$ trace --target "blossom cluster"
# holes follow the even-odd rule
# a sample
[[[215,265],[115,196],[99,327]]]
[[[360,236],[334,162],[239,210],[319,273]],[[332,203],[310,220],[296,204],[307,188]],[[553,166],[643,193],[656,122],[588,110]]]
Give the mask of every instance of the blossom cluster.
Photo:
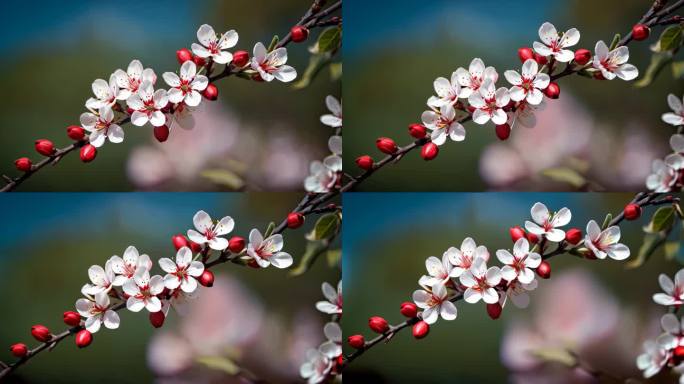
[[[325,193],[336,187],[341,180],[342,170],[342,139],[341,132],[343,123],[342,116],[342,105],[334,96],[328,95],[325,101],[330,113],[320,116],[321,123],[334,129],[334,134],[328,139],[328,145],[331,155],[327,156],[322,162],[318,160],[313,161],[310,165],[310,175],[304,180],[304,186],[306,191],[312,193]]]
[[[490,121],[499,127],[506,126],[505,133],[501,133],[500,137],[506,138],[516,123],[531,128],[536,124],[535,111],[545,107],[544,93],[548,98],[557,98],[559,94],[559,87],[550,80],[556,63],[562,63],[577,70],[583,70],[597,78],[610,80],[616,77],[625,80],[632,80],[639,75],[636,67],[627,63],[629,52],[626,46],[617,47],[611,50],[603,41],[596,42],[593,60],[590,51],[580,49],[574,52],[569,48],[579,43],[580,33],[575,27],[563,32],[558,32],[552,23],[546,22],[538,29],[541,42],[534,41],[533,49],[521,49],[520,56],[523,63],[520,72],[513,70],[506,70],[503,75],[511,87],[497,87],[499,75],[494,67],[485,65],[482,59],[474,58],[467,69],[460,67],[452,73],[450,79],[439,77],[434,82],[435,95],[426,100],[429,109],[420,116],[424,126],[431,131],[430,138],[435,145],[443,145],[449,137],[453,141],[464,141],[467,132],[461,123],[468,115],[472,114],[472,119],[476,124],[483,125]]]
[[[300,366],[300,375],[310,384],[322,383],[332,376],[340,373],[340,368],[343,363],[342,346],[342,332],[339,322],[342,315],[342,282],[340,279],[336,289],[330,284],[325,281],[322,285],[322,292],[326,300],[317,302],[316,307],[319,311],[332,316],[332,321],[325,324],[323,331],[327,340],[316,349],[309,350],[306,355],[306,361]]]
[[[413,293],[413,301],[422,310],[421,319],[428,324],[434,324],[440,317],[444,320],[454,320],[457,316],[456,299],[462,297],[464,301],[471,304],[482,301],[488,305],[488,313],[494,318],[498,317],[509,298],[516,307],[525,308],[529,302],[528,292],[536,289],[538,284],[535,274],[545,278],[549,276],[550,268],[544,260],[543,252],[546,246],[556,245],[557,249],[567,251],[576,247],[578,252],[599,259],[611,258],[617,260],[623,260],[630,256],[630,249],[620,242],[620,229],[616,226],[602,228],[592,219],[587,225],[584,240],[581,244],[581,232],[575,229],[567,231],[560,229],[571,222],[571,212],[567,207],[552,213],[544,204],[537,202],[531,209],[531,221],[525,221],[526,236],[521,228],[513,238],[515,242],[511,251],[504,249],[496,250],[495,255],[502,266],[489,266],[491,255],[486,246],[478,245],[470,236],[462,242],[460,248],[451,247],[443,254],[441,259],[431,255],[426,261],[427,275],[423,275],[418,282],[421,288]]]
[[[684,185],[682,178],[684,174],[684,135],[677,133],[670,137],[670,145],[673,152],[662,160],[660,159],[654,160],[652,164],[652,174],[647,177],[646,184],[647,188],[655,192],[663,192],[680,191]],[[680,98],[670,93],[667,98],[667,102],[672,111],[662,115],[662,120],[667,123],[677,127],[679,131],[684,127],[684,98]]]
[[[684,383],[684,322],[673,313],[667,313],[661,317],[660,322],[663,333],[654,340],[647,340],[644,344],[644,353],[638,356],[636,360],[637,367],[642,370],[644,378],[649,378],[659,373],[663,368],[668,367],[680,375],[679,383]],[[675,274],[674,281],[664,274],[659,275],[659,282],[663,292],[653,295],[653,300],[658,304],[666,306],[674,312],[684,303],[684,268]]]

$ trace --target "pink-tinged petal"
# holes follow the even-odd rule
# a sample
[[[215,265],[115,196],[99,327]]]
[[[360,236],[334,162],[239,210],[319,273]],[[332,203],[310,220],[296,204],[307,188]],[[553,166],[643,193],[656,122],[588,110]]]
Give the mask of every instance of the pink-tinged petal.
[[[160,294],[163,290],[164,288],[164,284],[162,276],[156,275],[151,277],[149,284],[150,292],[154,295]]]
[[[272,256],[269,260],[272,265],[277,268],[282,269],[290,267],[293,263],[293,259],[291,255],[285,252],[278,252]]]
[[[543,100],[543,94],[539,89],[535,88],[532,88],[527,94],[525,100],[531,105],[536,105],[540,104]],[[512,94],[511,97],[512,99]]]
[[[90,311],[94,306],[93,302],[87,299],[83,298],[76,300],[75,307],[76,309],[81,316],[85,317],[89,317],[91,316]]]
[[[534,78],[533,83],[532,83],[535,88],[544,90],[543,89],[547,88],[550,82],[550,78],[548,74],[544,73],[538,73]]]
[[[200,209],[193,217],[193,223],[195,227],[200,233],[204,233],[212,229],[213,223],[211,217],[204,211]]]
[[[496,251],[496,255],[499,261],[504,264],[513,264],[515,260],[515,259],[511,253],[507,250],[501,249],[503,250],[498,250]]]
[[[565,233],[563,230],[557,229],[553,229],[545,233],[546,238],[550,241],[557,242],[563,241],[565,237]]]
[[[680,269],[675,275],[674,278],[674,282],[675,286],[681,287],[684,283],[684,269]]]
[[[440,314],[443,320],[453,320],[457,318],[457,309],[455,305],[451,302],[450,301],[446,301],[441,304],[440,309]]]
[[[260,42],[259,42],[257,43],[256,43],[253,49],[253,57],[256,62],[259,63],[263,62],[265,60],[267,53],[266,47]]]
[[[234,228],[235,223],[233,219],[229,216],[224,216],[218,223],[214,229],[214,233],[219,236],[225,235],[231,232]]]
[[[168,99],[168,100],[173,103],[179,103],[183,101],[185,96],[181,90],[177,88],[172,88],[167,91]]]
[[[528,79],[533,79],[537,73],[538,71],[538,66],[537,62],[533,59],[528,59],[523,63],[521,73],[523,78]],[[518,85],[520,84],[515,84]]]
[[[527,284],[531,283],[534,279],[534,273],[528,268],[524,268],[519,271],[518,277],[518,281],[523,284]]]
[[[550,214],[548,209],[543,203],[537,202],[532,206],[531,211],[531,216],[535,223],[542,224],[549,218]]]
[[[103,322],[106,328],[111,329],[116,329],[119,327],[120,323],[120,319],[119,315],[114,311],[112,310],[108,310],[104,313],[103,318]]]
[[[129,297],[126,303],[127,309],[133,312],[138,312],[145,308],[145,304],[144,301],[135,297]]]
[[[190,276],[197,277],[201,276],[205,268],[203,263],[199,261],[192,261],[189,265],[187,272]]]
[[[228,49],[233,47],[237,44],[239,37],[238,33],[234,30],[229,30],[223,34],[219,40],[218,45],[219,49],[223,50]]]
[[[154,111],[151,115],[149,120],[152,125],[152,126],[157,127],[164,125],[166,122],[166,116],[163,112],[159,111]]]
[[[263,237],[259,230],[257,229],[252,229],[249,234],[249,242],[255,249],[259,247],[260,247],[263,242]]]
[[[443,97],[447,97],[449,94],[451,90],[451,84],[448,79],[447,79],[443,77],[438,77],[438,78],[434,80],[433,84],[435,92],[438,96]]]
[[[205,90],[208,84],[208,79],[206,76],[202,75],[197,75],[192,81],[190,85],[192,89],[197,91],[201,91]]]
[[[201,234],[196,231],[191,229],[187,231],[187,235],[190,240],[198,244],[203,244],[207,242],[207,240],[205,236]]]
[[[460,275],[459,279],[462,285],[469,287],[475,286],[477,283],[477,281],[470,270],[466,270],[463,274]]]
[[[175,73],[171,72],[164,72],[162,76],[164,80],[169,86],[174,87],[178,87],[182,84],[181,83],[179,76]]]
[[[217,38],[216,34],[214,30],[211,26],[207,24],[202,24],[199,28],[196,33],[198,41],[200,41],[204,46],[208,46],[212,43],[216,42]]]
[[[470,87],[472,83],[471,80],[471,76],[469,72],[460,66],[454,73],[455,73],[458,84],[463,87]],[[467,98],[472,90],[468,89],[463,89],[463,92],[467,92],[469,94],[465,95],[461,96]]]
[[[536,53],[542,56],[549,56],[553,54],[553,50],[547,46],[541,43],[535,41],[533,44],[533,48]]]
[[[501,271],[498,267],[491,267],[487,270],[486,275],[486,280],[489,285],[494,286],[498,285],[502,278]]]
[[[155,73],[151,68],[146,68],[148,69],[143,70],[141,78],[142,83],[143,82],[150,82],[155,85],[157,78],[157,77]]]
[[[191,263],[193,258],[193,254],[190,248],[184,246],[177,251],[175,264],[181,268],[185,268]],[[173,271],[168,271],[164,270],[167,272],[171,272]]]
[[[483,62],[480,58],[474,58],[471,62],[469,68],[469,72],[472,77],[475,77],[482,78],[484,74],[485,66]]]
[[[670,306],[668,305],[674,305],[675,301],[673,297],[666,294],[660,293],[658,293],[653,295],[653,300],[658,304]]]
[[[429,324],[434,324],[437,320],[439,317],[439,309],[435,307],[431,307],[426,309],[425,309],[422,314],[423,321],[424,321]]]
[[[540,27],[538,33],[540,38],[546,45],[550,45],[558,39],[558,33],[554,25],[548,22],[544,22]]]
[[[575,28],[571,28],[564,33],[560,40],[559,44],[560,46],[565,48],[570,47],[575,45],[579,42],[580,36],[580,32]]]
[[[215,63],[222,64],[227,64],[231,62],[233,58],[233,56],[230,52],[224,51],[219,51],[221,52],[212,55],[212,59],[213,59]]]
[[[450,131],[449,136],[453,142],[454,141],[458,142],[464,140],[466,135],[466,130],[460,123],[454,122],[450,125]]]
[[[130,296],[134,296],[141,292],[139,288],[136,284],[134,280],[130,279],[123,284],[122,288],[124,292],[125,293]]]
[[[473,112],[472,118],[474,123],[482,125],[485,124],[490,120],[490,114],[480,109],[478,109]]]
[[[92,333],[94,333],[98,332],[101,327],[101,318],[98,314],[98,316],[95,316],[87,318],[84,325],[85,325],[86,330]]]
[[[440,146],[444,144],[445,143],[447,138],[446,129],[442,128],[435,130],[431,132],[430,137],[431,141],[436,145]]]
[[[526,267],[531,268],[536,268],[541,264],[542,258],[538,253],[530,253],[526,258],[524,263]]]
[[[164,276],[163,281],[164,284],[166,288],[171,289],[175,289],[179,287],[180,285],[180,280],[176,276],[168,274],[168,275]]]
[[[528,254],[530,248],[529,243],[526,238],[522,237],[521,238],[517,240],[514,244],[513,250],[513,254],[517,257],[516,258],[520,259]]]
[[[221,251],[226,249],[228,246],[228,240],[224,238],[218,237],[216,237],[209,240],[208,241],[209,247],[212,249]]]
[[[192,81],[196,74],[197,70],[196,64],[192,61],[190,60],[185,62],[184,62],[181,66],[179,75],[181,80],[188,81]]]
[[[464,296],[464,300],[469,303],[477,303],[482,298],[482,294],[478,291],[475,290],[471,288],[469,288],[465,291]]]
[[[512,267],[510,265],[506,265],[501,268],[501,275],[503,279],[510,282],[517,278],[518,274],[516,270]]]
[[[475,249],[474,254],[473,260],[478,259],[482,259],[486,262],[489,261],[490,254],[489,253],[486,247],[481,245],[482,246],[479,246]]]
[[[191,277],[187,278],[182,281],[180,286],[182,291],[187,293],[191,293],[195,291],[196,290],[198,285],[197,280]]]
[[[630,256],[630,249],[623,244],[615,244],[608,247],[606,251],[609,257],[615,260],[624,260]]]
[[[82,113],[79,120],[84,129],[91,131],[93,130],[98,121],[98,117],[93,114],[88,112],[84,113]]]
[[[273,74],[276,79],[282,82],[289,82],[293,80],[297,77],[297,73],[295,68],[291,67],[292,66],[283,65],[276,71]]]
[[[486,288],[482,294],[482,298],[485,303],[492,304],[497,303],[499,300],[499,296],[497,292],[494,288],[488,288],[487,290]]]
[[[503,109],[496,109],[492,114],[491,116],[491,120],[494,124],[499,125],[505,124],[507,122],[508,118],[507,114],[506,113]]]
[[[684,152],[684,135],[680,134],[676,134],[672,136],[671,136],[670,140],[669,140],[671,148],[672,148],[674,152],[680,153]]]
[[[201,95],[197,91],[193,90],[185,96],[184,101],[186,105],[193,107],[199,105],[202,99]]]
[[[119,125],[113,124],[107,129],[107,137],[111,143],[120,143],[124,141],[124,131]]]
[[[607,58],[609,52],[608,47],[605,43],[604,41],[600,40],[596,43],[595,48],[595,52],[594,61],[601,61]]]
[[[439,120],[439,114],[433,111],[424,111],[421,116],[421,120],[428,128],[433,129],[435,128],[436,124]]]
[[[638,77],[639,73],[637,67],[631,64],[623,64],[618,67],[615,71],[616,76],[621,79],[625,81],[629,81],[634,79]]]
[[[425,264],[429,275],[434,276],[439,276],[445,273],[446,271],[443,266],[441,261],[436,257],[435,256],[431,256],[426,259]]]
[[[556,213],[555,213],[551,221],[551,222],[554,227],[558,227],[567,225],[571,220],[571,216],[572,218],[571,211],[567,208],[565,207],[561,209]]]
[[[528,294],[524,292],[523,292],[509,296],[514,305],[519,308],[525,308],[529,305],[530,299]]]
[[[520,101],[526,98],[527,92],[526,90],[521,87],[518,86],[514,86],[509,89],[510,100],[511,99],[514,101]]]
[[[506,70],[504,73],[504,77],[505,77],[507,81],[513,85],[521,85],[522,83],[522,79],[521,75],[517,72],[513,70]]]
[[[160,311],[162,307],[161,302],[157,297],[153,297],[148,300],[146,305],[145,306],[146,309],[150,312],[158,312]]]
[[[136,126],[144,126],[149,120],[147,113],[138,111],[137,110],[132,113],[131,118],[131,123]]]
[[[195,43],[194,42],[191,46],[192,53],[197,56],[202,58],[206,58],[210,56],[211,56],[211,51],[199,44]]]
[[[587,225],[586,229],[586,233],[589,237],[590,239],[594,241],[598,239],[601,233],[601,230],[596,221],[592,220],[590,220]]]
[[[316,309],[324,313],[331,314],[341,313],[341,310],[335,305],[331,303],[324,301],[320,301],[315,304]]]
[[[667,102],[669,107],[677,114],[681,114],[682,110],[683,112],[684,106],[682,100],[673,94],[669,94],[667,98]]]

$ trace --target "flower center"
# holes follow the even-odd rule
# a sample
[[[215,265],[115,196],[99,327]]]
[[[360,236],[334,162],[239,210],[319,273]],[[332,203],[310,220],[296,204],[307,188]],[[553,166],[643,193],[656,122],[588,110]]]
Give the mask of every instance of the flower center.
[[[204,235],[207,240],[211,240],[215,238],[216,236],[214,232],[210,229],[206,229],[204,233]]]

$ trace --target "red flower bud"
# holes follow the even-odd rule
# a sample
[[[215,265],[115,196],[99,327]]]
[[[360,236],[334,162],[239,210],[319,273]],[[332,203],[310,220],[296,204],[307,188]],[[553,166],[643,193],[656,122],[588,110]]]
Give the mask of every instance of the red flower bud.
[[[82,140],[85,136],[85,131],[82,127],[73,125],[67,127],[67,136],[73,140],[78,141]]]
[[[170,132],[170,131],[167,125],[164,125],[160,126],[154,127],[153,131],[155,139],[159,142],[164,142],[168,139]]]
[[[176,51],[176,56],[179,63],[180,64],[182,64],[187,61],[192,60],[193,55],[191,51],[186,48],[182,48],[182,49]]]
[[[637,204],[628,204],[624,209],[624,215],[625,219],[630,220],[634,220],[638,219],[641,215],[642,211],[641,207]]]
[[[421,139],[425,137],[426,135],[426,127],[421,124],[420,124],[415,123],[408,126],[409,134],[413,137],[417,139]]]
[[[406,317],[411,318],[416,317],[417,315],[417,307],[414,303],[410,302],[403,302],[401,305],[400,310],[401,314]]]
[[[356,159],[356,163],[359,168],[366,170],[368,170],[372,168],[374,163],[373,159],[370,156],[366,155],[362,155]]]
[[[531,244],[535,244],[539,241],[539,237],[535,234],[527,232],[526,237],[529,243]]]
[[[17,343],[10,346],[10,350],[12,354],[16,357],[21,358],[27,355],[28,351],[28,349],[26,345],[22,343]]]
[[[90,345],[91,343],[93,338],[91,332],[88,331],[84,329],[83,329],[76,333],[75,337],[75,341],[76,345],[80,348],[84,348]]]
[[[486,309],[488,314],[491,319],[495,320],[499,318],[502,312],[502,306],[498,302],[491,304],[487,304]]]
[[[207,99],[212,101],[217,99],[218,97],[218,90],[216,86],[212,83],[209,83],[203,92],[203,96]]]
[[[591,59],[592,55],[590,51],[586,49],[579,49],[575,51],[574,56],[574,62],[580,65],[584,65],[588,63]]]
[[[684,346],[681,346],[681,345],[674,348],[673,353],[674,356],[677,360],[682,361],[680,360],[684,359]]]
[[[150,312],[149,315],[149,320],[151,324],[154,328],[159,328],[163,326],[165,320],[165,316],[162,310],[157,312]]]
[[[582,232],[580,229],[576,228],[571,228],[566,232],[565,239],[568,243],[575,245],[579,243],[582,239]]]
[[[525,231],[519,226],[514,226],[516,227],[511,227],[509,230],[510,236],[513,242],[515,242],[521,238],[525,237],[526,235]]]
[[[288,228],[293,229],[294,229],[298,228],[302,226],[304,222],[304,215],[298,212],[292,212],[288,214],[287,219],[287,224]]]
[[[429,324],[422,320],[413,325],[413,330],[412,328],[414,338],[418,339],[422,339],[428,335],[430,329]]]
[[[245,249],[245,240],[243,237],[237,236],[233,236],[233,237],[229,239],[229,243],[228,247],[230,251],[234,253],[238,253]]]
[[[206,61],[205,59],[195,55],[193,55],[192,60],[196,65],[198,67],[202,67],[206,65]]]
[[[545,65],[548,61],[546,57],[536,53],[534,53],[534,56],[535,62],[536,60],[539,65]]]
[[[45,342],[49,341],[52,337],[52,336],[48,328],[42,325],[34,325],[31,329],[31,333],[33,337],[37,340],[41,342]]]
[[[50,141],[45,139],[40,139],[35,141],[35,148],[38,153],[45,156],[50,156],[54,154],[55,152],[54,144]]]
[[[544,259],[537,268],[536,272],[541,278],[546,279],[550,278],[551,274],[551,268],[550,264],[546,261]]]
[[[439,152],[439,147],[435,144],[433,142],[429,142],[425,144],[424,144],[421,150],[421,156],[424,160],[429,161],[437,157],[437,156]]]
[[[553,82],[550,82],[547,88],[543,90],[543,93],[548,97],[552,99],[558,99],[558,98],[560,94],[560,88],[557,83]]]
[[[16,169],[23,172],[27,172],[31,170],[32,168],[32,163],[30,159],[26,157],[23,157],[18,159],[14,162]]]
[[[363,335],[356,334],[358,335],[353,335],[348,337],[347,340],[348,344],[353,348],[357,349],[361,349],[363,348],[365,344],[365,340]]]
[[[385,137],[381,137],[376,140],[376,147],[382,152],[388,154],[392,154],[396,152],[398,148],[394,141],[392,139]]]
[[[202,251],[202,247],[201,245],[191,241],[188,241],[188,244],[189,248],[194,252],[192,253],[197,253]]]
[[[496,136],[502,141],[507,140],[509,137],[511,132],[511,128],[509,124],[506,123],[501,125],[496,125],[495,130]]]
[[[233,58],[232,63],[237,67],[243,67],[248,64],[250,57],[248,52],[243,50],[241,50],[233,53]]]
[[[650,30],[646,25],[642,24],[637,24],[633,26],[632,31],[632,35],[633,39],[639,41],[644,40],[648,38],[650,33]]]
[[[593,74],[593,78],[597,80],[606,80],[606,79],[601,72],[596,72]]]
[[[214,273],[209,270],[205,269],[201,276],[199,278],[199,283],[203,286],[208,287],[212,287],[214,283]]]
[[[177,234],[177,235],[172,236],[172,242],[176,250],[179,250],[180,248],[189,246],[189,243],[186,237],[181,234]]]
[[[86,163],[90,162],[94,160],[97,154],[97,148],[90,144],[87,144],[80,148],[80,158],[82,162]]]
[[[307,39],[309,33],[308,29],[302,26],[295,26],[291,28],[291,35],[292,41],[297,42],[301,42]]]
[[[81,319],[81,317],[79,313],[72,311],[67,311],[63,313],[63,320],[65,324],[73,327],[76,326],[80,325]]]
[[[535,58],[535,54],[533,50],[531,48],[527,47],[522,47],[518,49],[518,55],[521,62],[524,63],[526,60]]]
[[[382,334],[388,331],[389,330],[389,326],[387,322],[384,318],[378,316],[374,316],[370,318],[368,323],[371,330],[377,333]]]

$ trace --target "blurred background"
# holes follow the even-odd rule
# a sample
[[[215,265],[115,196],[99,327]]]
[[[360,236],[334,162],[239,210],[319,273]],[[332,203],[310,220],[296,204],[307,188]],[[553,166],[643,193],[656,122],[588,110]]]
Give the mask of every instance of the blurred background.
[[[315,310],[315,301],[324,300],[319,286],[325,281],[337,285],[340,271],[321,261],[300,277],[289,277],[288,272],[274,268],[259,270],[226,264],[215,267],[216,281],[212,288],[200,287],[200,297],[192,302],[190,313],[183,318],[172,312],[161,329],[155,329],[149,324],[147,312],[121,311],[121,326],[116,330],[100,329],[87,349],[79,350],[70,337],[51,352],[39,355],[10,378],[9,382],[54,383],[94,382],[109,383],[173,382],[178,383],[238,382],[225,373],[236,363],[270,382],[299,382],[299,369],[307,349],[317,347],[325,339],[322,328],[328,317]],[[170,236],[191,229],[193,215],[201,208],[217,219],[229,214],[237,222],[232,234],[247,237],[251,228],[259,228],[263,232],[270,221],[286,215],[299,200],[299,194],[284,193],[216,194],[161,193],[139,194],[39,194],[9,194],[0,199],[0,206],[4,219],[0,224],[0,267],[4,272],[0,288],[4,292],[3,307],[4,319],[0,328],[0,345],[7,346],[17,342],[36,345],[30,334],[30,326],[39,323],[59,332],[66,328],[62,321],[62,312],[73,309],[81,288],[88,281],[87,268],[94,264],[103,265],[111,255],[120,255],[131,244],[155,262],[155,272],[160,273],[156,260],[162,257],[176,257]],[[297,264],[305,248],[304,233],[313,226],[313,221],[300,230],[286,233],[284,250],[293,255]],[[0,361],[15,361],[6,347],[1,347]]]
[[[419,121],[428,97],[433,94],[433,80],[440,76],[449,78],[458,67],[468,68],[473,57],[481,57],[487,66],[494,65],[500,74],[499,86],[508,85],[502,74],[507,69],[521,70],[516,50],[538,39],[538,27],[549,20],[562,32],[574,26],[580,30],[581,40],[573,49],[586,48],[593,52],[596,41],[601,39],[609,43],[617,32],[625,34],[649,7],[652,1],[603,1],[577,0],[555,1],[527,0],[512,3],[500,0],[486,2],[437,0],[433,1],[398,0],[391,3],[347,0],[344,7],[345,18],[344,57],[346,64],[344,95],[347,126],[352,128],[345,132],[345,167],[355,169],[354,159],[363,154],[379,157],[374,141],[377,137],[388,136],[403,144],[408,143],[407,125]],[[414,150],[397,166],[389,167],[362,184],[360,190],[398,191],[575,190],[572,185],[553,181],[540,175],[541,170],[553,167],[569,167],[579,171],[594,184],[591,188],[617,191],[642,190],[653,159],[660,158],[671,152],[667,142],[674,129],[661,121],[661,114],[669,111],[666,101],[668,92],[680,96],[684,90],[682,82],[674,79],[668,66],[648,88],[635,88],[633,83],[618,80],[601,82],[581,77],[560,79],[561,97],[548,103],[545,111],[538,114],[538,124],[534,129],[516,128],[506,142],[496,139],[493,123],[482,126],[466,123],[467,137],[464,143],[449,142],[442,146],[439,156],[428,164]],[[630,45],[630,60],[643,74],[652,54],[647,47],[656,40],[663,29],[653,30],[650,40]]]
[[[382,383],[496,383],[507,382],[530,383],[571,383],[594,382],[560,364],[543,364],[528,351],[570,348],[593,367],[621,377],[641,378],[634,361],[642,351],[642,341],[660,334],[659,319],[667,310],[652,301],[652,295],[661,291],[657,279],[660,273],[672,275],[682,267],[678,262],[665,260],[661,248],[641,268],[625,269],[625,263],[610,260],[592,261],[564,255],[553,258],[551,279],[539,281],[539,287],[530,293],[531,303],[528,309],[518,309],[509,302],[497,322],[490,319],[483,304],[468,305],[463,302],[457,303],[459,317],[453,321],[438,320],[424,340],[415,340],[409,331],[402,331],[387,344],[381,343],[352,363],[344,373],[346,380]],[[584,232],[587,221],[593,219],[601,222],[608,212],[620,212],[632,198],[631,194],[522,193],[355,193],[344,195],[345,213],[343,251],[345,313],[343,323],[345,337],[357,333],[372,337],[367,324],[369,316],[382,316],[394,325],[406,319],[399,313],[400,302],[409,301],[421,275],[425,273],[425,259],[430,256],[440,257],[451,246],[460,247],[464,237],[472,237],[478,245],[486,245],[494,261],[496,249],[512,248],[508,229],[529,219],[531,206],[538,200],[554,211],[566,206],[572,211],[572,222],[565,228],[578,227]],[[641,245],[643,234],[641,229],[654,210],[650,208],[638,221],[623,224],[621,242],[629,246],[634,256]],[[662,382],[676,382],[675,378],[665,375]]]
[[[196,41],[196,31],[201,24],[209,23],[219,34],[234,28],[239,34],[239,42],[233,50],[246,50],[251,53],[255,42],[269,43],[274,34],[284,36],[310,6],[311,0],[277,1],[273,0],[197,1],[180,0],[166,1],[43,1],[37,7],[18,0],[10,0],[0,3],[0,44],[3,54],[0,58],[0,82],[13,91],[4,98],[0,108],[1,172],[15,175],[13,160],[23,156],[39,159],[33,148],[35,139],[51,139],[59,148],[69,144],[66,127],[78,123],[86,100],[92,95],[91,84],[97,78],[107,79],[117,68],[126,69],[131,60],[137,58],[147,67],[155,69],[161,83],[162,72],[179,70],[175,51]],[[102,191],[150,190],[195,190],[236,189],[236,176],[254,190],[302,190],[309,163],[328,154],[326,143],[331,132],[319,122],[319,116],[327,111],[324,101],[326,94],[340,96],[339,81],[332,81],[326,70],[308,86],[300,91],[280,82],[258,83],[231,77],[218,82],[219,102],[204,102],[202,110],[195,113],[197,124],[193,131],[173,130],[167,142],[160,144],[153,138],[152,127],[125,126],[126,140],[121,144],[108,143],[100,150],[93,164],[83,165],[76,154],[68,156],[55,169],[45,170],[22,185],[19,190]],[[305,43],[289,45],[289,63],[302,74],[309,60],[308,46],[314,43],[318,32],[312,32],[312,38]],[[211,178],[200,175],[209,169]]]

